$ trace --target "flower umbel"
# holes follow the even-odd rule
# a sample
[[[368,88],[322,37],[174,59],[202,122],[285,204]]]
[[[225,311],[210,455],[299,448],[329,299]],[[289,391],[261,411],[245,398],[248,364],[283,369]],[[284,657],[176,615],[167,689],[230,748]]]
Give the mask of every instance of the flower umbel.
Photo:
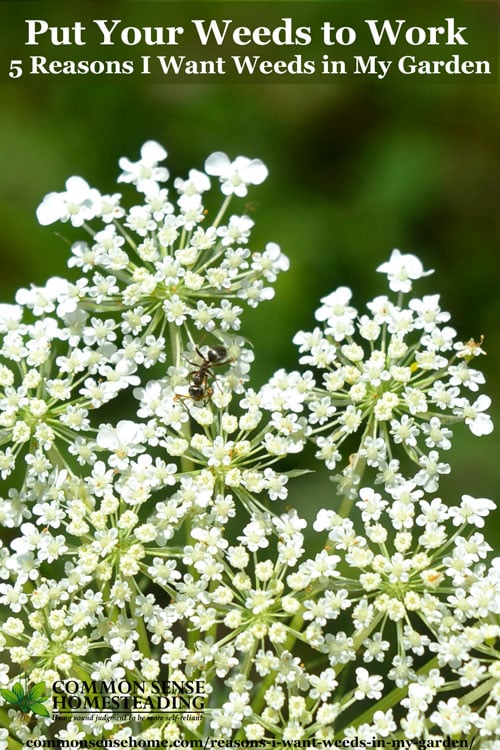
[[[359,449],[336,479],[347,495],[354,498],[364,467],[378,469],[377,481],[397,485],[402,482],[400,470],[405,458],[420,467],[413,478],[417,485],[433,492],[437,488],[440,476],[451,469],[441,454],[451,449],[452,425],[463,420],[475,435],[488,435],[493,428],[490,416],[485,413],[490,404],[490,398],[482,394],[473,402],[468,393],[475,393],[484,382],[483,374],[470,365],[474,357],[484,353],[480,346],[458,341],[456,331],[448,324],[451,314],[441,309],[439,294],[411,298],[405,303],[403,292],[411,291],[411,281],[427,274],[416,257],[395,250],[389,262],[381,265],[378,270],[388,274],[391,289],[400,292],[397,301],[383,294],[367,304],[368,313],[360,314],[351,304],[352,291],[344,286],[324,297],[315,317],[322,325],[309,332],[299,331],[293,339],[300,352],[300,363],[314,367],[299,377],[309,379],[311,388],[299,390],[290,386],[298,378],[296,373],[272,378],[267,388],[267,401],[272,401],[275,407],[306,414],[310,434],[318,446],[317,457],[323,460],[331,471],[341,462],[340,447],[351,434],[361,434]],[[278,395],[286,383],[287,393],[280,407]]]
[[[250,385],[253,348],[244,335],[244,310],[272,297],[274,283],[289,261],[274,241],[251,250],[252,219],[243,212],[228,213],[229,205],[268,177],[261,160],[212,153],[202,170],[192,169],[169,188],[164,147],[147,140],[137,161],[121,158],[118,182],[137,192],[130,208],[121,194],[102,195],[79,176],[68,179],[65,192],[48,194],[37,211],[40,223],[68,222],[78,233],[69,264],[80,276],[71,282],[56,276],[43,285],[19,290],[14,305],[0,305],[0,472],[7,485],[0,496],[0,523],[8,529],[8,541],[0,546],[0,602],[7,614],[0,626],[2,739],[16,747],[54,743],[205,745],[209,738],[236,747],[292,744],[303,747],[383,742],[435,743],[445,734],[493,750],[500,734],[497,650],[500,567],[491,556],[484,526],[495,503],[466,493],[454,504],[438,493],[440,476],[450,473],[454,423],[464,422],[475,437],[491,433],[490,398],[478,392],[485,378],[471,363],[483,352],[482,341],[459,342],[438,294],[414,297],[411,285],[429,273],[417,257],[397,250],[377,269],[387,275],[391,295],[375,297],[361,313],[351,303],[352,291],[343,285],[321,300],[315,330],[295,335],[305,372],[280,370],[260,389]],[[317,497],[320,481],[294,480],[306,472],[289,466],[310,440],[336,482],[325,497]],[[155,711],[159,699],[190,702],[181,687],[197,685],[204,698],[197,711]],[[64,724],[43,707],[56,683],[58,697],[71,708]],[[91,704],[77,711],[90,685],[104,702],[97,721]],[[112,685],[130,686],[130,694],[113,709]],[[222,194],[221,207],[212,214],[210,193],[215,177]],[[126,701],[139,702],[143,721],[126,712]]]

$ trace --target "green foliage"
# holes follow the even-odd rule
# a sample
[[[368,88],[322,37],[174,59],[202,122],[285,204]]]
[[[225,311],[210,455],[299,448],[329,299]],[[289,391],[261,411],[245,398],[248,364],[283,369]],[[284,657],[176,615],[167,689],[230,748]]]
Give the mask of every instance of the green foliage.
[[[25,693],[23,686],[18,682],[11,689],[0,689],[0,693],[5,700],[24,714],[29,714],[30,712],[39,716],[46,717],[50,716],[49,712],[43,704],[51,696],[45,695],[45,684],[42,682],[35,684]]]

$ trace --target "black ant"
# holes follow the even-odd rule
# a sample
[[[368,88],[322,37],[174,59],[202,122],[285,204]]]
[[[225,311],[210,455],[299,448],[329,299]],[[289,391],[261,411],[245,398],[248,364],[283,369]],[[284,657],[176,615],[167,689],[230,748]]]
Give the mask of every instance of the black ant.
[[[215,374],[212,370],[213,367],[221,366],[230,362],[226,347],[219,345],[214,345],[208,349],[206,356],[204,356],[198,347],[194,347],[196,352],[202,361],[198,363],[187,360],[187,362],[198,368],[188,373],[189,384],[188,391],[188,396],[194,401],[201,401],[211,397],[213,390],[209,384],[209,377],[215,378]],[[175,398],[186,398],[179,394]]]

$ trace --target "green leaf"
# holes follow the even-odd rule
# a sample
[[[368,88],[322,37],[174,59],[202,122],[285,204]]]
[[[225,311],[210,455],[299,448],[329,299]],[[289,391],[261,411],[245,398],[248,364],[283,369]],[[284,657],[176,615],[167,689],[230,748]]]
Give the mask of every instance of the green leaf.
[[[37,702],[43,702],[49,698],[49,696],[45,694],[45,684],[43,681],[32,686],[28,694],[30,700]]]
[[[23,698],[18,701],[17,706],[20,711],[24,713],[29,713],[30,709],[30,702],[28,696],[23,696]]]
[[[7,689],[0,689],[0,693],[4,699],[10,703],[17,704],[18,700],[18,698],[16,694],[11,690]]]
[[[50,717],[50,714],[46,707],[40,703],[35,703],[31,704],[31,711],[36,714],[40,716],[46,717]]]
[[[21,684],[21,683],[17,682],[12,688],[13,693],[16,695],[18,700],[20,700],[24,697],[25,693],[24,694],[24,689]]]

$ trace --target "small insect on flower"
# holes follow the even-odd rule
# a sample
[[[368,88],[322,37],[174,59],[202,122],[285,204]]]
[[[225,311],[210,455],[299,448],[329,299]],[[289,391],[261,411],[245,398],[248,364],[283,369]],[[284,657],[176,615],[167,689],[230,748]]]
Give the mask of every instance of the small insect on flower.
[[[215,374],[211,368],[227,364],[231,361],[228,357],[227,349],[222,345],[215,345],[207,349],[206,357],[197,346],[195,349],[202,363],[188,362],[197,368],[188,373],[189,384],[187,397],[181,394],[177,394],[174,398],[190,398],[194,401],[202,401],[208,399],[212,396],[213,390],[209,383],[209,378],[215,378]]]

